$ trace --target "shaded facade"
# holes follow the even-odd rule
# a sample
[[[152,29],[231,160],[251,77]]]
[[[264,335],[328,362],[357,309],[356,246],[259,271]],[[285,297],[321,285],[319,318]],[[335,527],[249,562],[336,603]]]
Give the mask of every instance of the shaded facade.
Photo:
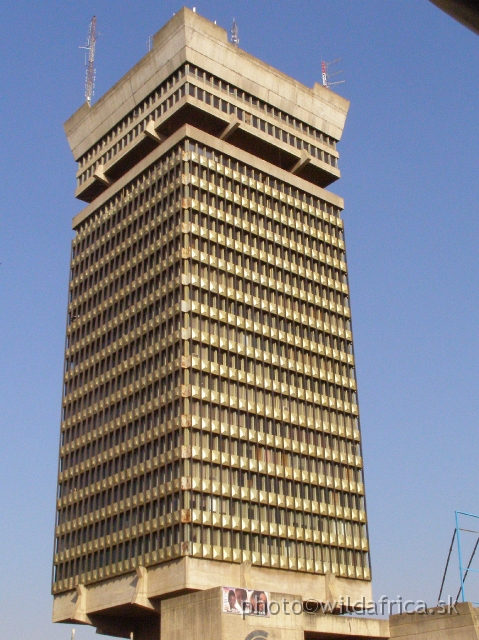
[[[75,236],[72,243],[53,580],[54,620],[86,622],[114,635],[155,637],[163,597],[228,584],[251,584],[325,601],[343,596],[370,597],[370,570],[357,399],[341,198],[324,189],[339,177],[337,148],[349,103],[322,86],[305,87],[228,43],[226,31],[184,8],[155,36],[153,49],[92,108],[85,105],[64,125],[78,167],[76,196],[89,204],[73,221]]]

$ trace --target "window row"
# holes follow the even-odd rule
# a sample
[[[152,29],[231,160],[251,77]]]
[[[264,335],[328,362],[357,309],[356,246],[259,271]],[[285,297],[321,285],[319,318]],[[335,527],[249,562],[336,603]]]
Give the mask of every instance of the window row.
[[[72,260],[80,253],[89,249],[110,231],[117,233],[127,227],[129,215],[136,219],[137,230],[142,229],[143,225],[148,223],[151,214],[147,211],[140,211],[143,205],[153,200],[156,193],[166,196],[170,191],[176,189],[179,185],[178,179],[181,175],[181,151],[183,144],[171,149],[127,185],[109,199],[91,215],[80,223],[76,230],[76,236],[73,241],[72,254]],[[121,229],[114,229],[121,225]]]
[[[124,500],[135,498],[144,491],[146,491],[146,476],[140,476],[102,492],[95,493],[81,500],[74,501],[72,505],[57,510],[57,526],[61,525],[117,503]],[[157,504],[155,501],[153,510],[150,514],[150,505],[148,504],[145,512],[143,505],[133,509],[131,520],[129,511],[125,511],[125,520],[123,514],[120,515],[120,530],[148,520],[155,517],[157,512]],[[157,482],[152,486],[163,486],[164,484],[180,477],[180,462],[176,461],[166,465],[155,472],[152,479]],[[171,495],[165,501],[159,500],[160,506],[159,515],[164,515],[171,512]],[[148,516],[144,518],[144,512]]]
[[[231,116],[236,116],[239,120],[284,143],[294,147],[299,150],[304,150],[312,156],[325,163],[337,168],[337,157],[327,152],[305,140],[270,122],[256,116],[238,107],[234,104],[206,91],[190,82],[186,84],[186,94],[193,97],[211,107]]]
[[[261,171],[255,167],[245,164],[236,158],[193,140],[187,140],[185,144],[186,152],[181,156],[186,163],[185,168],[189,168],[189,174],[201,177],[215,175],[214,179],[207,180],[211,184],[217,184],[223,174],[226,179],[232,179],[235,193],[241,188],[249,187],[251,195],[257,193],[258,198],[263,192],[281,207],[282,204],[294,205],[296,209],[303,210],[303,205],[309,207],[309,212],[326,221],[341,228],[342,222],[339,217],[341,210],[336,206],[309,192],[305,191],[282,180],[269,173]],[[194,168],[199,165],[201,170]],[[311,208],[316,209],[314,213]]]
[[[77,425],[81,424],[84,428],[91,429],[101,429],[105,424],[105,429],[109,422],[113,422],[116,418],[120,418],[126,414],[126,411],[122,413],[123,404],[121,404],[119,414],[121,415],[116,415],[118,411],[118,406],[113,405],[99,410],[92,416],[87,419],[84,416],[78,415]],[[157,426],[163,425],[167,422],[176,418],[179,418],[181,414],[179,401],[175,400],[164,405],[160,408],[154,411],[153,416],[154,425]],[[64,416],[62,422],[66,422]],[[66,430],[71,427],[63,427]],[[69,423],[74,421],[69,419]]]
[[[101,337],[97,338],[88,344],[80,348],[74,346],[78,340],[73,344],[69,333],[67,334],[66,345],[67,350],[72,349],[73,353],[69,353],[69,359],[70,367],[77,366],[86,360],[99,353],[105,349],[107,338],[105,332]],[[128,294],[117,303],[112,306],[113,312],[113,317],[122,313],[145,298],[149,293],[144,294],[144,290],[139,289],[131,294]],[[181,289],[177,288],[155,302],[155,306],[149,307],[155,310],[155,314],[159,315],[165,310],[170,309],[173,311],[172,307],[180,302],[181,298]],[[120,363],[123,360],[138,354],[144,349],[143,344],[143,338],[137,338],[128,345],[118,350],[118,356],[115,356],[116,362]],[[86,305],[85,312],[82,307],[83,314],[89,311],[89,304],[85,303]],[[81,332],[81,328],[76,331]],[[74,337],[77,338],[76,332]]]
[[[325,347],[352,354],[352,348],[351,335],[345,339],[343,328],[347,325],[344,317],[307,303],[293,298],[293,309],[288,312],[296,311],[300,316],[291,321],[294,331],[288,329],[287,334]],[[243,320],[253,322],[254,312],[254,307],[213,293],[208,290],[192,287],[191,292],[192,306],[194,311],[201,312],[205,314],[213,309],[217,312],[222,311]],[[275,291],[262,286],[260,300],[268,304],[269,309],[267,312],[273,319],[278,313],[279,319],[276,325],[281,327],[281,313],[285,308],[275,303]],[[272,353],[276,342],[275,355],[280,355],[280,343],[270,339],[263,330],[263,350]],[[184,293],[189,292],[189,288],[184,287]],[[252,345],[253,338],[250,334],[249,339]],[[247,332],[245,330],[241,337],[245,336]],[[285,340],[292,341],[286,335]],[[287,331],[280,327],[279,331]]]
[[[311,530],[334,536],[345,536],[358,539],[367,538],[367,529],[365,524],[325,516],[266,505],[261,506],[247,502],[205,495],[198,495],[191,499],[193,509],[237,517],[249,520],[255,520],[267,524],[273,524]]]
[[[69,478],[59,496],[84,487],[93,482],[103,480],[118,472],[120,463],[114,459],[113,448],[125,443],[130,450],[134,447],[133,440],[139,437],[145,440],[152,440],[153,432],[172,418],[170,414],[177,414],[178,407],[170,412],[163,408],[120,427],[115,427],[109,431],[95,431],[100,422],[96,415],[77,423],[62,431],[61,447],[71,443],[75,446],[68,448],[64,456],[63,468],[67,469],[100,454],[108,453],[110,460],[89,471],[90,476],[82,474]],[[361,456],[361,451],[357,441],[345,436],[338,436],[316,428],[312,429],[252,414],[230,410],[224,407],[218,413],[225,425],[230,423],[234,427],[240,426],[255,434],[261,434],[276,438],[274,447],[272,440],[268,445],[269,451],[289,449],[298,443],[315,446],[330,452],[342,453],[348,455]],[[243,439],[243,444],[221,436],[210,429],[213,425],[203,427],[201,432],[184,430],[184,444],[202,447],[206,449],[221,451],[254,459],[257,445],[248,435],[248,445]],[[174,429],[159,437],[159,452],[163,454],[163,445],[169,450],[180,445],[180,434]],[[357,418],[352,420],[349,416],[335,416],[330,412],[324,411],[324,418],[344,421],[350,431],[357,427]],[[89,443],[81,442],[80,437],[90,433],[93,440]],[[201,413],[201,408],[194,403],[191,409],[197,413]],[[220,430],[215,424],[214,428]]]
[[[147,327],[146,323],[154,319],[163,320],[164,317],[168,318],[165,324],[168,330],[167,337],[170,342],[174,342],[174,334],[180,327],[180,317],[175,315],[175,309],[171,305],[167,306],[162,310],[160,304],[150,305],[137,312],[132,307],[124,312],[119,310],[119,305],[115,304],[92,318],[91,331],[103,329],[108,332],[108,325],[113,318],[119,317],[120,321],[130,318],[130,331],[134,331],[133,326],[137,327],[137,334],[146,333]],[[115,352],[102,358],[97,362],[82,368],[83,374],[83,383],[91,382],[99,376],[122,364],[122,355]],[[75,331],[74,337],[70,338],[70,333],[67,333],[67,342],[66,346],[68,350],[65,360],[65,373],[64,382],[66,382],[76,374],[76,369],[80,363],[78,357],[80,351],[77,346],[75,350],[70,344],[72,340],[76,342],[83,338],[83,327],[87,325],[83,325],[76,330],[71,329],[71,334]],[[160,366],[159,362],[156,358],[161,354],[155,354],[155,361],[149,360],[142,363],[141,378],[146,375],[146,366],[150,374]],[[166,301],[171,303],[172,299],[166,295]]]
[[[240,426],[256,434],[274,436],[274,440],[268,438],[268,446],[269,450],[296,448],[297,444],[310,445],[333,452],[360,456],[361,454],[358,442],[344,436],[338,436],[321,430],[317,428],[313,429],[269,418],[265,419],[261,416],[249,414],[244,414],[244,422],[241,415],[238,423],[238,417],[236,411],[231,414],[233,427]],[[212,425],[201,422],[201,429],[196,425],[191,433],[191,442],[185,439],[185,443],[211,450],[215,450],[233,454],[235,438],[229,439],[211,430]],[[256,440],[246,435],[241,436],[242,445],[237,445],[238,449],[244,457],[254,458],[256,450]],[[225,420],[223,426],[228,424],[229,410],[225,407],[221,412],[221,418]],[[350,428],[356,424],[348,421],[347,426]],[[189,437],[190,431],[186,430],[185,437]],[[193,409],[199,411],[199,407],[194,404]],[[220,425],[219,431],[224,432]]]
[[[302,121],[278,109],[236,86],[226,82],[204,70],[189,63],[186,66],[186,73],[205,83],[226,93],[266,113],[271,116],[280,120],[323,143],[335,148],[336,140]]]
[[[77,328],[68,329],[69,341],[69,348],[73,347],[76,343],[93,333],[103,331],[106,338],[106,347],[123,337],[127,338],[128,334],[132,334],[129,338],[136,338],[138,334],[147,333],[148,327],[147,322],[155,319],[157,322],[159,318],[163,321],[155,328],[153,337],[155,342],[162,340],[181,328],[179,315],[172,317],[165,321],[164,317],[171,309],[165,309],[162,313],[160,304],[151,305],[141,311],[129,313],[129,309],[123,309],[120,313],[118,305],[116,315],[114,305],[103,311],[93,312],[91,319]],[[65,364],[65,373],[74,369],[75,364],[72,358],[67,358]],[[80,318],[77,307],[72,307],[70,313],[71,323]],[[171,272],[173,278],[177,277],[179,271],[175,264]],[[115,323],[111,323],[118,315],[122,317]],[[115,324],[109,330],[108,323]]]
[[[343,342],[337,339],[338,325],[340,334],[344,326],[341,316],[337,319],[331,314],[325,314],[317,320],[324,320],[323,330],[278,317],[272,314],[270,324],[264,312],[264,322],[256,320],[256,312],[249,313],[250,307],[243,308],[240,302],[236,308],[240,313],[233,322],[228,324],[214,320],[207,316],[191,314],[191,326],[195,333],[195,341],[203,341],[201,359],[206,360],[252,373],[251,367],[247,369],[232,363],[236,356],[237,347],[230,350],[228,354],[219,353],[216,339],[226,339],[239,345],[260,350],[268,354],[293,360],[302,365],[310,366],[352,378],[350,364],[340,363],[337,358],[324,358],[324,349],[340,350],[350,354],[349,341]],[[243,319],[253,324],[253,330],[246,330],[238,320]],[[224,313],[228,312],[230,316],[235,314],[230,305],[222,305]],[[318,356],[317,349],[312,349],[313,344],[323,346]],[[304,341],[310,342],[309,349],[304,348]],[[275,332],[283,332],[281,341]],[[209,335],[200,337],[198,331]],[[300,338],[301,342],[299,346],[296,338]],[[207,350],[211,341],[211,352]],[[264,356],[259,356],[257,360],[263,360]],[[332,325],[328,324],[330,320],[334,321]],[[212,346],[215,340],[217,346]],[[242,363],[241,357],[237,362]]]
[[[165,377],[155,384],[117,400],[117,396],[111,395],[105,399],[104,403],[103,414],[105,422],[122,416],[145,405],[145,403],[150,401],[163,395],[168,391],[178,390],[181,383],[180,371],[178,370]],[[65,413],[65,419],[90,408],[97,400],[95,400],[95,392],[91,391],[80,398],[68,401],[64,407]]]
[[[79,464],[83,459],[87,461],[85,440],[80,438],[88,434],[88,438],[91,443],[91,456],[110,453],[112,449],[125,441],[130,449],[139,436],[143,440],[152,439],[153,429],[167,436],[177,428],[181,413],[181,401],[175,400],[148,414],[122,425],[114,424],[108,430],[108,422],[104,421],[105,415],[101,411],[62,429],[61,447],[73,442],[73,446],[67,446],[61,457],[65,458],[64,468]],[[113,455],[111,461],[100,466],[102,478],[112,475]],[[77,489],[77,480],[71,478]],[[172,442],[176,442],[176,437]],[[67,464],[67,455],[69,455]]]
[[[268,299],[271,290],[278,290],[278,306],[298,310],[293,308],[302,302],[297,298],[303,298],[309,295],[318,299],[348,307],[349,296],[344,292],[340,283],[332,280],[328,284],[319,282],[314,277],[310,278],[295,275],[288,270],[270,266],[267,270],[268,275],[263,277],[269,279],[262,285],[258,282],[261,278],[255,277],[255,272],[246,271],[241,275],[233,275],[229,269],[218,269],[212,266],[197,266],[193,262],[192,273],[204,281],[200,283],[206,288],[216,289],[220,287],[226,287],[247,295]],[[297,289],[296,293],[287,289]],[[197,278],[193,283],[198,284]],[[306,295],[301,296],[301,292]],[[322,309],[318,308],[319,313]]]
[[[190,500],[191,508],[211,513],[215,513],[259,521],[266,524],[274,524],[310,530],[333,536],[345,536],[350,538],[363,539],[367,537],[366,525],[356,522],[271,506],[259,506],[255,504],[213,496],[195,494]],[[66,550],[73,550],[92,541],[100,541],[105,538],[135,526],[175,512],[180,508],[180,495],[176,493],[109,518],[100,520],[88,526],[79,528],[55,538],[55,555]],[[107,544],[100,542],[100,546],[111,546]]]
[[[163,215],[170,212],[158,210],[158,214],[163,220],[163,224],[159,224],[155,229],[152,225],[151,233],[146,233],[143,237],[139,237],[136,242],[126,242],[132,236],[123,233],[107,241],[94,253],[87,255],[82,261],[78,261],[72,269],[72,280],[79,276],[85,278],[78,283],[84,288],[73,293],[73,299],[87,289],[101,282],[120,268],[131,262],[130,269],[124,277],[124,283],[128,285],[126,278],[132,281],[146,273],[154,266],[158,266],[177,250],[174,241],[167,237],[168,232],[179,226],[180,222],[179,212],[167,218]],[[122,244],[128,245],[120,252],[108,259],[108,254]],[[103,261],[103,266],[101,266],[88,276],[86,272],[92,268],[99,261]],[[150,255],[139,256],[142,252],[146,252],[152,244],[156,244]]]
[[[255,490],[259,492],[269,492],[277,496],[289,497],[334,506],[340,509],[364,510],[364,497],[359,494],[338,490],[334,490],[322,485],[283,479],[276,476],[241,470],[228,468],[233,477],[234,481],[228,483],[232,486],[242,487]],[[216,469],[214,478],[217,482],[221,482],[220,469],[219,465],[213,465]],[[205,474],[213,466],[206,463],[195,462],[194,464],[202,464],[206,467]],[[314,510],[314,505],[310,508]]]
[[[222,237],[221,244],[225,244],[223,237],[245,244],[256,249],[275,254],[278,249],[292,251],[285,253],[285,260],[299,265],[295,250],[291,248],[290,242],[294,242],[307,249],[309,254],[313,253],[313,260],[318,261],[318,257],[314,253],[344,261],[344,251],[336,246],[343,241],[335,235],[324,232],[309,224],[301,223],[299,229],[297,220],[289,214],[281,214],[281,218],[276,219],[268,214],[259,214],[248,207],[236,205],[224,214],[225,210],[223,200],[196,188],[193,198],[208,205],[208,213],[193,208],[190,213],[190,222]],[[193,227],[195,235],[206,235]],[[320,271],[319,263],[316,268],[312,267],[303,267]],[[220,242],[215,234],[213,242]],[[321,256],[320,261],[324,263],[326,259]],[[317,226],[322,227],[322,222],[318,221]],[[342,236],[342,231],[337,231],[338,236]],[[297,259],[289,259],[289,255]],[[272,236],[274,232],[274,241]]]
[[[245,479],[237,469],[229,466],[232,462],[231,455],[257,461],[304,471],[309,473],[350,482],[362,482],[362,473],[359,467],[324,460],[316,455],[304,455],[279,448],[252,445],[246,442],[230,440],[225,464],[221,466],[213,464],[211,466],[202,464],[196,460],[192,465],[193,475],[198,478],[208,480],[217,480],[227,484],[235,484],[243,487]],[[275,492],[277,488],[272,477],[266,476],[266,491]],[[194,459],[201,459],[203,452],[199,445],[193,449]],[[331,450],[322,454],[331,456]],[[215,451],[215,449],[203,449],[207,451]]]
[[[88,572],[119,563],[131,560],[153,551],[178,544],[180,539],[179,525],[175,525],[174,527],[162,530],[154,534],[143,536],[126,541],[112,547],[108,547],[60,564],[54,567],[53,581],[58,582],[68,578],[77,577]]]
[[[297,443],[310,444],[337,451],[341,450],[338,437],[359,442],[359,420],[357,416],[346,413],[324,406],[319,408],[317,419],[311,424],[298,424],[290,420],[282,420],[277,418],[226,406],[201,402],[197,399],[184,398],[183,411],[187,414],[191,413],[195,425],[199,425],[211,433],[236,432],[240,429],[244,429],[244,438],[255,441],[259,438],[270,437],[289,439]],[[281,448],[290,449],[291,444],[283,444]],[[312,432],[318,433],[315,437]]]
[[[78,164],[80,169],[102,152],[103,149],[110,148],[98,158],[92,166],[96,167],[99,164],[106,164],[110,159],[143,131],[147,123],[151,119],[156,119],[159,114],[154,111],[151,114],[150,110],[158,100],[172,89],[185,75],[185,68],[182,66],[172,74],[151,93],[104,136],[79,159]],[[114,146],[110,147],[112,142],[127,129],[129,129],[128,133],[121,138]],[[139,118],[146,112],[146,117],[133,127],[133,123]],[[159,106],[159,110],[165,110],[168,104]]]
[[[271,506],[262,506],[238,500],[198,494],[190,499],[192,509],[257,521],[271,525],[280,525],[315,531],[334,537],[343,536],[359,540],[368,538],[366,525],[357,522]],[[74,550],[93,541],[100,542],[100,546],[109,547],[107,537],[119,533],[129,533],[133,540],[138,536],[127,529],[161,518],[164,523],[164,517],[180,510],[180,495],[175,493],[164,498],[151,502],[83,527],[55,537],[55,555],[68,550]],[[155,534],[161,536],[161,531],[165,532],[170,526],[161,528]],[[223,531],[227,531],[230,527],[223,527]]]
[[[151,431],[147,443],[135,446],[134,442],[126,439],[127,435],[124,430],[117,430],[125,440],[119,438],[119,442],[126,443],[129,450],[111,459],[105,463],[92,466],[98,462],[96,456],[111,448],[102,442],[102,438],[87,444],[61,457],[60,472],[89,460],[91,468],[63,482],[59,482],[58,495],[59,499],[74,492],[100,482],[120,473],[172,451],[180,445],[180,430],[156,438]],[[158,486],[158,470],[155,470],[152,480],[152,486]],[[165,467],[164,459],[158,459],[158,465]],[[147,488],[150,488],[148,480]]]
[[[190,377],[190,384],[199,388],[226,395],[230,397],[234,396],[242,400],[246,400],[250,403],[260,404],[269,407],[273,407],[277,410],[285,409],[293,413],[306,413],[306,403],[296,399],[298,391],[302,389],[329,398],[335,398],[355,405],[357,401],[355,391],[337,384],[333,384],[307,376],[302,376],[272,367],[274,379],[260,377],[252,373],[250,383],[245,383],[229,379],[227,375],[223,376],[193,370]],[[268,390],[271,386],[270,382],[277,382],[287,386],[288,390],[284,393],[277,393],[279,386],[273,391]]]
[[[279,556],[297,560],[314,560],[319,573],[330,571],[343,573],[346,567],[359,569],[361,575],[363,570],[369,575],[369,556],[367,552],[297,541],[241,532],[233,532],[196,526],[186,536],[191,538],[191,542],[201,544],[205,550],[214,546],[219,548],[242,550],[247,553],[255,552],[266,558]],[[140,558],[145,562],[143,556],[149,553],[177,546],[180,541],[179,524],[174,527],[120,543],[114,546],[99,550],[55,566],[53,576],[54,584],[70,578],[78,578],[86,574],[109,567],[115,572],[117,563],[128,563],[130,559],[133,567]],[[262,564],[262,560],[258,561],[254,564]],[[175,553],[180,556],[178,547]],[[266,559],[266,566],[271,563]]]

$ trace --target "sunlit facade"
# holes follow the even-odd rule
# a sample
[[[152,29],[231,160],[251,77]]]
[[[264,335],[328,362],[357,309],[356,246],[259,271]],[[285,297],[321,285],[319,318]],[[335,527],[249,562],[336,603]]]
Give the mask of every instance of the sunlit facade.
[[[201,560],[216,587],[225,565],[246,565],[262,569],[265,582],[279,575],[337,576],[353,594],[370,590],[369,554],[341,198],[324,189],[339,177],[337,144],[347,111],[347,101],[320,86],[309,90],[226,42],[223,30],[184,9],[155,36],[155,48],[127,75],[132,80],[148,73],[145,87],[116,107],[123,80],[90,109],[83,107],[65,126],[78,166],[76,196],[89,203],[73,222],[57,506],[53,584],[56,620],[79,620],[100,626],[93,592],[126,576],[144,577],[183,558]],[[203,52],[201,37],[188,45],[189,28],[214,34],[231,59],[240,58],[233,73]],[[274,79],[274,90],[253,80],[251,65],[262,65]],[[168,587],[154,588],[152,576],[146,594],[152,614]],[[176,59],[161,52],[173,42],[183,25],[187,47],[177,46]],[[310,112],[290,98],[291,84],[308,96]],[[139,604],[127,594],[121,606]],[[324,112],[320,118],[314,115],[317,100]],[[163,67],[156,62],[155,53],[168,60]],[[244,78],[237,68],[245,63]]]

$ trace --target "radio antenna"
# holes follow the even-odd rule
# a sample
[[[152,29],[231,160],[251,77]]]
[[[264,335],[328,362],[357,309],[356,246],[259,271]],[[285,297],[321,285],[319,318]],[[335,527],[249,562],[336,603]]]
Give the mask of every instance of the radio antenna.
[[[88,36],[86,46],[82,46],[79,48],[84,49],[88,52],[88,56],[85,55],[86,76],[85,83],[85,95],[88,105],[91,106],[91,101],[94,94],[95,81],[96,77],[96,71],[94,66],[95,50],[96,42],[97,38],[96,33],[96,16],[93,16],[89,26]]]
[[[240,43],[239,36],[239,30],[238,25],[235,18],[233,18],[233,23],[231,31],[231,41],[237,48],[239,45],[239,41]]]
[[[331,82],[330,79],[344,72],[343,70],[337,71],[333,73],[329,73],[329,67],[342,61],[342,57],[337,59],[332,61],[333,62],[328,62],[322,61],[321,65],[322,67],[322,83],[326,88],[330,88],[333,86],[344,83],[346,80],[338,80]]]

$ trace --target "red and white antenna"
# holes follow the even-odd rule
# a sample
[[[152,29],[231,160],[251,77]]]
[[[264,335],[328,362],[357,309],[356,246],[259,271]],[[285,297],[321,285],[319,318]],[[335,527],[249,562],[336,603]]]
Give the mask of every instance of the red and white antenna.
[[[89,26],[88,38],[86,46],[79,47],[88,51],[88,58],[85,54],[86,77],[85,84],[85,95],[88,105],[91,106],[91,101],[94,94],[94,88],[95,84],[96,72],[94,65],[95,51],[96,42],[97,38],[96,33],[96,16],[93,16]]]
[[[322,73],[322,84],[327,88],[331,88],[331,87],[345,82],[345,80],[338,80],[331,82],[331,78],[345,72],[342,70],[333,73],[329,73],[329,66],[336,64],[342,61],[342,57],[330,62],[321,61]]]
[[[322,82],[323,86],[327,87],[328,85],[327,67],[327,63],[323,61],[321,62],[322,72]]]

